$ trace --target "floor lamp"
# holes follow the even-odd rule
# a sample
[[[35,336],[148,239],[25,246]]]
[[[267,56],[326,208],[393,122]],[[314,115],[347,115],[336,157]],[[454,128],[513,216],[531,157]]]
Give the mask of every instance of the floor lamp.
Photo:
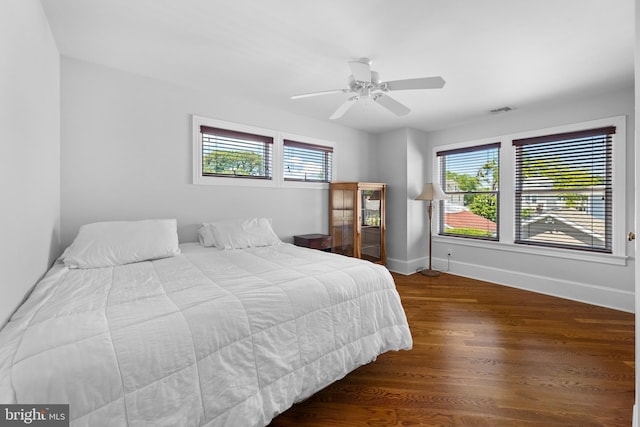
[[[437,183],[425,183],[421,194],[417,196],[415,200],[423,200],[428,202],[429,235],[429,267],[420,271],[423,275],[431,277],[437,277],[440,273],[432,268],[432,221],[434,201],[446,199],[446,195]]]

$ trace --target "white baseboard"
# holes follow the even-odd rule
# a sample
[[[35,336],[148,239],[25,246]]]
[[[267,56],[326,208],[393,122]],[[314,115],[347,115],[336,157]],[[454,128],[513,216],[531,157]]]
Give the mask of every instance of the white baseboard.
[[[425,261],[425,259],[418,259],[410,261],[405,261],[389,258],[387,258],[386,267],[391,271],[401,274],[405,275],[409,275],[414,273],[422,269],[426,268],[428,261]]]
[[[562,298],[632,313],[634,312],[635,296],[632,292],[617,290],[600,286],[569,281],[538,275],[523,273],[518,271],[494,268],[470,263],[455,262],[444,259],[433,259],[433,265],[448,265],[448,273],[490,282]],[[397,273],[407,275],[415,273],[419,269],[425,267],[425,259],[418,259],[407,262],[388,258],[387,263],[388,269]]]
[[[638,427],[637,406],[637,404],[634,404],[633,409],[632,423],[632,427]]]

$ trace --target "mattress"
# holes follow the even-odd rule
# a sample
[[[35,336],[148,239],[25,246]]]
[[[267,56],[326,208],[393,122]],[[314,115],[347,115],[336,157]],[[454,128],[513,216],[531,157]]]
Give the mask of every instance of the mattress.
[[[89,269],[69,269],[57,262],[0,333],[0,403],[70,404],[71,426],[127,425],[182,426],[265,426],[276,415],[386,351],[412,348],[412,339],[403,308],[390,273],[384,267],[369,262],[286,244],[237,250],[208,249],[196,244],[182,244],[180,256],[113,267]]]

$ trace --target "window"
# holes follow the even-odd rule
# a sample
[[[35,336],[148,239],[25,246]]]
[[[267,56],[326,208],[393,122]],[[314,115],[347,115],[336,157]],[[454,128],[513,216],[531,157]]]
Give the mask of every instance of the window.
[[[201,166],[202,176],[230,177],[235,178],[272,179],[272,151],[273,137],[206,126],[202,125],[200,129],[201,141]]]
[[[201,116],[192,115],[192,183],[198,185],[229,186],[273,188],[278,187],[324,190],[329,188],[328,183],[336,179],[336,165],[339,148],[335,142],[239,123],[229,122]]]
[[[333,148],[328,146],[324,146],[299,142],[285,139],[283,142],[284,148],[283,164],[284,166],[284,181],[330,182],[332,178],[332,164]]]
[[[444,235],[493,240],[498,240],[499,161],[500,142],[477,146],[436,152],[439,165],[440,181],[444,191],[448,197],[440,206],[439,234]]]
[[[449,199],[441,203],[434,221],[439,231],[433,240],[460,245],[615,265],[627,265],[626,216],[626,147],[632,137],[627,135],[625,115],[558,126],[541,131],[535,130],[496,136],[486,139],[433,147],[433,181],[439,182]],[[487,167],[499,161],[499,172]],[[495,208],[495,220],[491,216]]]
[[[515,151],[515,243],[612,253],[612,208],[613,204],[612,167],[612,138],[616,130],[614,126],[595,129],[513,140]]]

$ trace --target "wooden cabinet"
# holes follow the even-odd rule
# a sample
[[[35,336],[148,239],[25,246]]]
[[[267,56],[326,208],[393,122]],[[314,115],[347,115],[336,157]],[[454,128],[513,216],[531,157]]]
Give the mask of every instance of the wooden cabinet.
[[[380,183],[350,182],[334,182],[330,184],[329,217],[330,223],[329,228],[332,239],[332,252],[344,255],[365,259],[381,264],[386,264],[385,230],[385,208],[386,184]]]

